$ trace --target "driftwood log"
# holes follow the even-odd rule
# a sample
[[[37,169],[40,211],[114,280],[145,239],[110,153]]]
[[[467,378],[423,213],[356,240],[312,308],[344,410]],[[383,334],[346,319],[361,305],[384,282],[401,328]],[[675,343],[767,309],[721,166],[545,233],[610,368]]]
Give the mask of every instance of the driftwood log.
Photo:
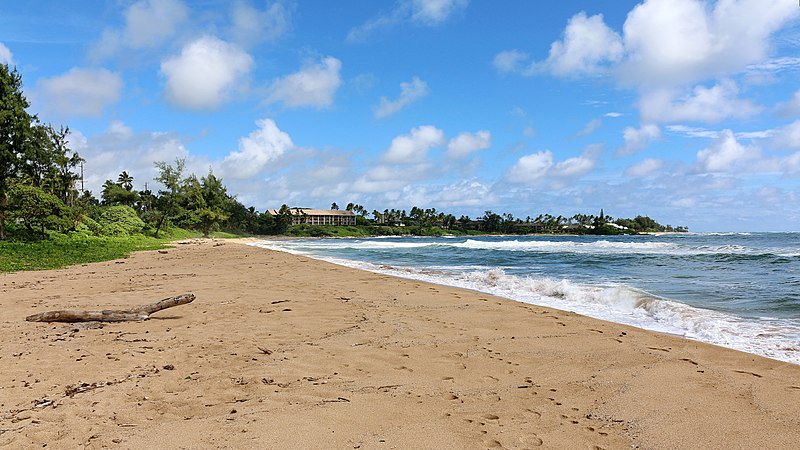
[[[194,294],[189,293],[167,298],[154,303],[133,308],[118,310],[86,311],[88,310],[67,310],[49,311],[33,315],[26,317],[26,321],[33,322],[81,322],[98,321],[105,322],[138,321],[146,320],[154,313],[164,309],[192,302],[195,298]]]

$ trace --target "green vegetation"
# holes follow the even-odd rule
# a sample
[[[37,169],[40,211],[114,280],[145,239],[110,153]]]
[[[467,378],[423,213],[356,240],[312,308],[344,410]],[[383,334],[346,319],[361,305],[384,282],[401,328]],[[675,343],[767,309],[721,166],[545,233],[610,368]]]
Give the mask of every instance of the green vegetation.
[[[0,241],[0,272],[12,271],[54,269],[76,264],[103,261],[126,257],[133,251],[162,249],[166,247],[166,241],[143,236],[127,237],[102,237],[74,234],[69,236],[61,235],[53,236],[49,239],[32,242],[14,242]]]

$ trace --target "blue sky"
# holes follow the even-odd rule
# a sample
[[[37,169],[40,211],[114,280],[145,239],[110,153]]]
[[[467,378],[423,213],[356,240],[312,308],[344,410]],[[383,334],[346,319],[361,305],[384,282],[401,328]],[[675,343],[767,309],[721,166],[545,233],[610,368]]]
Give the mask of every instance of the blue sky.
[[[800,7],[795,0],[683,0],[534,2],[525,0],[269,1],[96,0],[75,2],[0,2],[0,63],[12,63],[23,76],[25,93],[42,120],[72,129],[71,146],[86,159],[86,186],[98,195],[101,183],[125,170],[134,175],[136,187],[154,186],[154,162],[186,158],[189,169],[201,176],[211,168],[243,203],[263,210],[284,204],[320,208],[353,202],[372,209],[432,207],[458,215],[481,216],[485,210],[511,213],[516,217],[604,212],[618,218],[646,214],[663,223],[688,226],[695,231],[775,231],[800,229]]]

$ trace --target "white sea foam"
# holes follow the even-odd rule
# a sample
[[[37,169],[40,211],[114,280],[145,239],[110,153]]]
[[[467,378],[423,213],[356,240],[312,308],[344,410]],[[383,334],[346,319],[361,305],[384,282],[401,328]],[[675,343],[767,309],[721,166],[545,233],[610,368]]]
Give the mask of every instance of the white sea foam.
[[[792,321],[772,318],[746,319],[711,310],[693,307],[682,303],[655,296],[647,292],[621,284],[582,284],[565,279],[531,276],[519,276],[507,274],[501,269],[489,269],[474,266],[421,268],[391,266],[328,257],[320,259],[342,265],[402,277],[475,290],[523,302],[572,311],[592,317],[686,337],[793,363],[800,365],[800,325]],[[299,251],[286,241],[253,243],[260,247],[319,257]],[[600,241],[599,246],[608,245],[607,241]]]

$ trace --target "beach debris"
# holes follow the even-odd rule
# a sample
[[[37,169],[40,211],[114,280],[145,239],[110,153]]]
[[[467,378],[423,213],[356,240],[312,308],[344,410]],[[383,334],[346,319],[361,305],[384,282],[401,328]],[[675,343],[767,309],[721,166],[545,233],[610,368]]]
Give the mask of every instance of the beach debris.
[[[272,354],[272,352],[270,349],[259,346],[257,346],[258,350],[260,350],[263,354],[268,355]]]
[[[105,322],[138,321],[147,320],[154,313],[164,309],[189,303],[195,299],[195,294],[187,293],[176,296],[167,298],[154,303],[128,309],[95,311],[87,310],[64,310],[50,311],[33,315],[26,317],[26,321],[33,322],[87,322],[96,321]]]

